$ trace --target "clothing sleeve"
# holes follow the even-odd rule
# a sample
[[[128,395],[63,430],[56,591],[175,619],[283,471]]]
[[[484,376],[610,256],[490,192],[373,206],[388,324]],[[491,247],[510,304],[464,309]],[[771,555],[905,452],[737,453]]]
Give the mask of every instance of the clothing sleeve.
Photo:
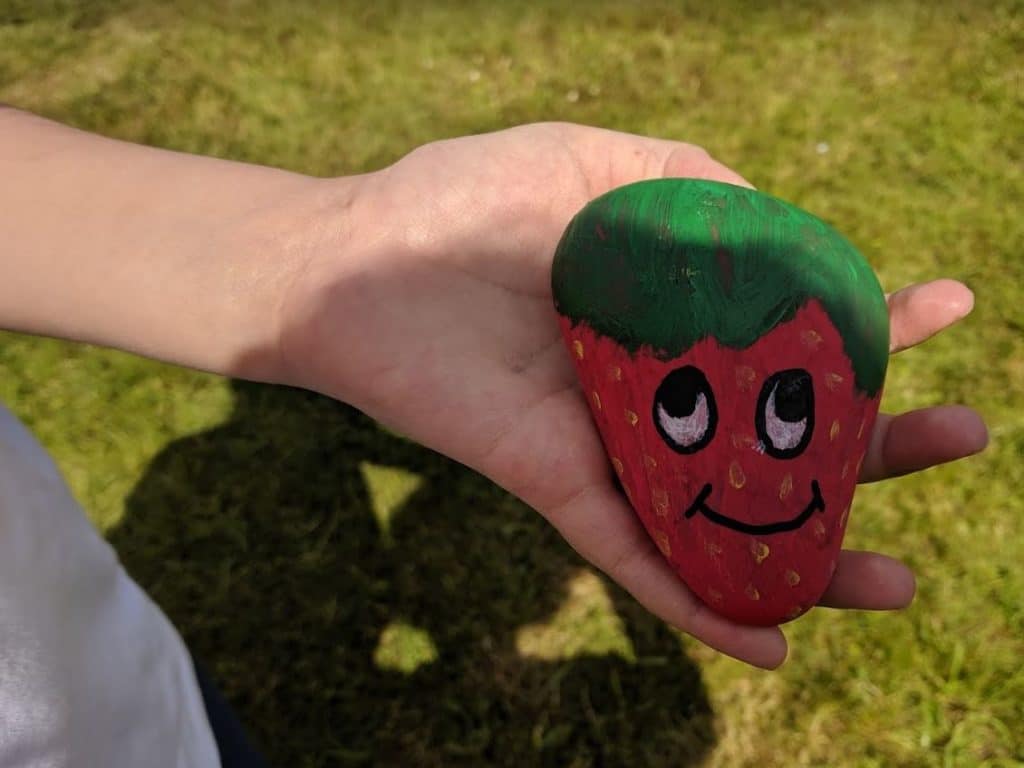
[[[191,659],[182,640],[165,616],[123,569],[110,545],[98,534],[72,497],[50,457],[13,415],[0,406],[0,766],[7,768],[76,768],[87,765],[108,768],[221,768]]]

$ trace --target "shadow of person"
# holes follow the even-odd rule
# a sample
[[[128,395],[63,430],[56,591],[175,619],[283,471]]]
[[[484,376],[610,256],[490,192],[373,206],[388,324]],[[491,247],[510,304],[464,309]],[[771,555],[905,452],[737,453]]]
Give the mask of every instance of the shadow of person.
[[[129,498],[124,521],[109,535],[127,568],[169,616],[236,706],[255,740],[275,765],[687,765],[698,761],[713,744],[713,717],[698,669],[686,658],[675,635],[590,570],[536,513],[463,466],[385,431],[355,409],[306,392],[235,382],[236,409],[223,426],[172,443],[155,459]],[[624,648],[560,658],[549,650],[577,642],[588,616],[570,618],[545,631],[566,604],[572,583],[598,585]],[[368,488],[374,466],[403,473],[405,488],[388,518]],[[540,626],[541,639],[522,649],[531,627]],[[562,632],[557,641],[544,642],[543,632]]]

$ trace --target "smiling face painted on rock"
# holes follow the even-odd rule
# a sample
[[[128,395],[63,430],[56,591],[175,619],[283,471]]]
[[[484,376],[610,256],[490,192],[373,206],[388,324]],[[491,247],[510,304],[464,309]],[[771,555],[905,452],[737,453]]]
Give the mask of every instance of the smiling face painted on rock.
[[[852,245],[822,221],[786,203],[749,189],[693,180],[655,180],[616,189],[586,206],[572,221],[557,249],[551,285],[562,332],[593,416],[623,490],[659,549],[691,590],[716,611],[741,623],[772,624],[796,617],[818,601],[834,571],[861,462],[877,412],[888,356],[888,315],[878,279]]]
[[[654,450],[663,460],[679,468],[679,482],[673,484],[682,497],[673,503],[674,526],[684,537],[686,525],[706,525],[705,539],[714,531],[714,525],[728,530],[714,539],[729,540],[728,532],[765,541],[792,533],[817,522],[826,528],[821,544],[827,543],[827,513],[848,500],[834,482],[834,454],[853,455],[856,460],[866,440],[859,423],[849,426],[851,369],[843,354],[840,337],[817,304],[804,308],[793,320],[778,327],[774,334],[743,350],[731,350],[707,338],[682,357],[654,365],[649,372],[656,377],[658,368],[670,367],[652,394],[651,422],[655,431],[670,452],[682,454],[673,461],[671,453]]]
[[[765,379],[758,398],[753,420],[756,426],[756,451],[778,459],[794,459],[804,451],[814,433],[814,388],[812,375],[805,368],[791,368],[773,373]],[[662,381],[655,393],[652,419],[660,435],[669,447],[680,453],[692,454],[709,444],[716,435],[718,419],[713,389],[700,369],[691,364],[670,372]],[[806,523],[815,512],[825,512],[825,506],[817,478],[810,481],[810,500],[797,515],[764,522],[753,522],[723,514],[708,505],[715,486],[707,481],[682,516],[688,519],[700,513],[716,524],[744,533],[764,535],[796,530]]]
[[[565,328],[588,359],[602,361],[594,376],[585,373],[591,408],[624,491],[659,548],[695,593],[721,613],[749,623],[769,624],[799,615],[817,602],[834,570],[858,474],[880,398],[858,393],[840,335],[819,303],[810,301],[791,319],[743,350],[725,347],[709,336],[676,358],[665,360],[645,349],[631,354],[613,341],[585,327]]]

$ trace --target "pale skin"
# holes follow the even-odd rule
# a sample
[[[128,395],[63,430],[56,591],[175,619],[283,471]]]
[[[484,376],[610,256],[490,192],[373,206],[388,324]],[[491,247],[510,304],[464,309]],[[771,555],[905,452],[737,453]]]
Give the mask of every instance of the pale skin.
[[[400,432],[482,473],[538,510],[582,556],[606,573],[658,617],[724,653],[763,668],[777,667],[788,653],[781,630],[731,624],[701,605],[670,569],[613,483],[611,470],[560,338],[550,294],[550,263],[557,239],[573,214],[593,196],[630,181],[664,176],[699,177],[746,185],[746,180],[693,145],[565,124],[539,124],[425,145],[381,171],[347,178],[320,179],[268,168],[174,153],[97,137],[12,109],[0,109],[0,327],[90,342],[231,376],[304,387],[346,401]],[[879,417],[862,470],[862,483],[912,472],[978,452],[988,440],[983,420],[966,406],[943,406]],[[846,551],[821,604],[838,608],[885,610],[906,607],[914,595],[914,576],[903,563],[880,553]],[[970,313],[974,295],[958,281],[942,279],[897,290],[889,296],[893,353],[922,342]]]

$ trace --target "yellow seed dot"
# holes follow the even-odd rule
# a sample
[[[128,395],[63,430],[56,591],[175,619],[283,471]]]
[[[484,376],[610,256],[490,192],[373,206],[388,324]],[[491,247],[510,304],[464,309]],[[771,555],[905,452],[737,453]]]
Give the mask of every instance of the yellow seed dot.
[[[612,457],[611,461],[615,470],[617,474],[621,476],[624,471],[624,466],[621,460],[616,457]]]
[[[733,447],[738,450],[743,449],[751,449],[756,447],[758,442],[752,435],[739,433],[732,433],[731,440]]]
[[[708,588],[708,596],[711,601],[715,603],[720,603],[722,600],[722,593],[714,588]]]
[[[624,493],[631,504],[635,507],[635,505],[632,493],[629,487],[623,483],[622,485]]]
[[[578,359],[584,359],[584,348],[582,342],[578,340],[573,340],[573,348],[576,355]]]
[[[592,396],[595,406],[598,411],[602,411],[602,406],[600,396],[596,390],[592,392]]]
[[[754,540],[750,545],[750,550],[754,557],[759,566],[770,554],[770,549],[768,545],[762,542]]]
[[[754,369],[749,366],[741,365],[735,368],[736,385],[742,391],[749,391],[752,387],[757,375]]]
[[[609,376],[612,380],[617,381],[622,381],[622,371],[620,367],[616,365],[614,365],[609,368]]]
[[[811,330],[806,330],[801,333],[801,340],[805,346],[811,349],[817,349],[820,345],[822,341],[822,336],[817,331]]]
[[[748,583],[748,584],[745,590],[745,594],[750,600],[756,601],[760,599],[760,593],[753,585]]]
[[[844,379],[841,375],[834,372],[831,372],[826,375],[826,386],[829,391],[835,392],[843,383]]]
[[[734,461],[730,464],[729,471],[729,481],[733,488],[740,489],[745,485],[746,478],[738,462]]]
[[[826,535],[826,529],[823,523],[819,520],[815,520],[813,526],[813,531],[816,537],[820,539],[824,539]]]
[[[709,557],[714,558],[718,556],[722,552],[722,548],[717,544],[711,541],[705,540],[704,547],[706,553]]]
[[[654,537],[658,547],[665,557],[669,557],[671,554],[671,546],[667,534],[662,531],[656,531]]]
[[[657,463],[655,459],[649,455],[644,454],[643,459],[645,466],[649,469],[654,469],[657,467]]]
[[[866,418],[862,419],[857,433],[857,440],[861,439],[866,423]]]
[[[832,423],[829,434],[830,436],[830,441],[834,441],[840,431],[840,424],[837,418]]]
[[[796,605],[786,614],[786,618],[790,620],[794,619],[801,615],[804,611],[803,607],[799,605]]]
[[[861,472],[862,462],[863,464],[864,455],[862,454],[858,459],[856,465],[856,476],[859,477]]]
[[[799,584],[801,580],[799,574],[795,571],[788,568],[785,572],[784,576],[787,582],[791,587]]]
[[[625,409],[625,416],[627,420],[631,426],[636,426],[639,419],[637,414],[633,410]]]
[[[841,472],[841,479],[845,479],[847,477],[849,470],[849,462],[848,460],[844,462]]]
[[[659,516],[666,517],[669,511],[669,504],[668,493],[664,489],[656,487],[652,487],[651,492],[653,506],[655,511]]]
[[[779,491],[779,499],[783,500],[792,492],[793,486],[793,479],[791,473],[786,473],[781,481]]]

